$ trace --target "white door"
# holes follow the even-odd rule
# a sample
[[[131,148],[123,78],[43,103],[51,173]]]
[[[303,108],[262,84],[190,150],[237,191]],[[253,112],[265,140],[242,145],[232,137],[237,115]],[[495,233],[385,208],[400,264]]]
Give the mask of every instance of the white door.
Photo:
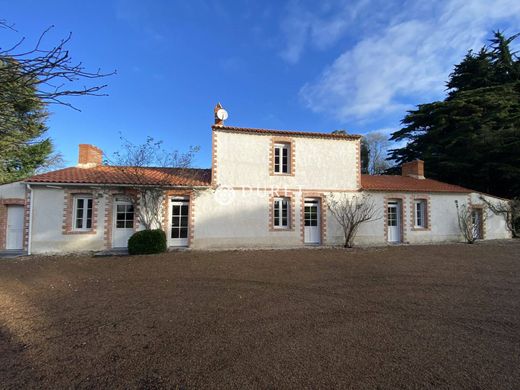
[[[304,244],[320,244],[321,240],[320,221],[321,217],[320,212],[320,201],[317,199],[305,199],[304,206]]]
[[[184,246],[188,246],[189,228],[189,199],[185,198],[172,198],[170,202],[170,208],[169,212],[170,218],[170,231],[168,235],[168,242],[169,246],[176,246],[180,247]]]
[[[388,235],[388,242],[395,243],[401,242],[401,209],[399,201],[392,201],[388,203],[387,225]]]
[[[134,232],[134,207],[131,202],[123,198],[116,198],[114,202],[113,219],[112,248],[126,248],[128,245],[128,241]]]
[[[7,230],[6,245],[6,249],[15,250],[19,250],[23,249],[23,232],[24,210],[23,206],[8,205],[7,208]]]

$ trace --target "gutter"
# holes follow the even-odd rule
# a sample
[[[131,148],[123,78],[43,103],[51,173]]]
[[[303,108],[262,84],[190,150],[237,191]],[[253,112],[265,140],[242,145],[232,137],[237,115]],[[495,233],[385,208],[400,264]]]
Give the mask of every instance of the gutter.
[[[150,187],[158,187],[166,189],[204,189],[211,188],[211,185],[197,186],[185,186],[153,185],[146,185],[124,184],[116,184],[94,183],[68,183],[46,182],[33,182],[27,181],[22,183],[28,186],[33,185],[37,185],[46,186],[52,188],[52,186],[69,186],[92,187],[141,187],[145,188]]]

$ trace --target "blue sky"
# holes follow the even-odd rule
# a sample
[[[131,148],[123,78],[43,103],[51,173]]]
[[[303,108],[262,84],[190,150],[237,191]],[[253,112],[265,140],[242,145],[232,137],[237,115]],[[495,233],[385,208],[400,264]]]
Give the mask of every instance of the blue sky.
[[[72,32],[73,36],[69,49],[74,60],[82,61],[88,69],[117,70],[117,75],[108,78],[107,97],[82,97],[69,100],[82,111],[56,106],[50,106],[49,133],[70,166],[76,163],[78,143],[93,143],[110,154],[119,148],[119,132],[135,143],[143,142],[148,135],[164,141],[168,147],[183,150],[194,144],[201,147],[195,166],[210,167],[213,107],[219,100],[229,112],[227,124],[238,126],[323,131],[342,129],[355,133],[396,130],[405,112],[416,104],[443,98],[445,81],[454,63],[458,62],[468,49],[482,47],[493,29],[501,29],[510,34],[517,32],[520,25],[520,2],[511,0],[449,0],[432,2],[418,1],[374,1],[362,0],[340,1],[214,1],[210,0],[164,1],[111,0],[82,2],[62,1],[0,1],[0,17],[14,24],[19,33],[0,31],[2,48],[23,36],[27,38],[27,48],[50,24],[55,26],[45,41],[50,44]]]

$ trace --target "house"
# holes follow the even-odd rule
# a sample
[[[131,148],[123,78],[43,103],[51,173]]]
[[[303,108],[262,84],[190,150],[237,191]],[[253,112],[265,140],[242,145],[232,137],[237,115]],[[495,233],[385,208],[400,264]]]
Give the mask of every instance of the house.
[[[472,206],[476,235],[482,239],[501,239],[510,237],[503,218],[489,212],[485,219],[482,196],[498,202],[502,200],[454,185],[425,178],[423,161],[415,161],[402,165],[402,176],[370,176],[361,174],[360,157],[360,135],[349,135],[245,128],[228,126],[215,115],[215,123],[212,127],[212,169],[143,168],[139,169],[140,185],[153,186],[160,184],[164,191],[159,220],[167,234],[169,247],[188,247],[198,249],[251,247],[256,248],[297,247],[308,245],[339,245],[343,243],[343,232],[327,207],[327,199],[335,194],[353,196],[368,193],[380,213],[379,218],[362,224],[356,238],[356,244],[375,245],[391,243],[426,243],[463,240],[458,225],[455,202]],[[117,167],[103,165],[101,149],[83,143],[79,148],[78,165],[34,176],[23,181],[0,186],[0,249],[23,250],[32,253],[92,251],[125,247],[130,236],[142,227],[137,217],[137,204],[125,195],[132,179]]]

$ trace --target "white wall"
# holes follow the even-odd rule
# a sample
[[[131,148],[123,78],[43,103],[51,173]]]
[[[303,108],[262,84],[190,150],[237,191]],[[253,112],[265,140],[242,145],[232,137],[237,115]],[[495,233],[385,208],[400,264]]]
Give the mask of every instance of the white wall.
[[[25,192],[26,186],[20,182],[12,182],[14,183],[3,184],[5,185],[0,185],[0,199],[14,198],[17,199],[25,199]]]
[[[308,189],[334,189],[353,190],[357,189],[357,151],[356,146],[360,140],[325,139],[302,137],[294,137],[295,176],[269,176],[270,164],[269,157],[272,135],[243,134],[214,130],[216,134],[217,156],[217,183],[221,185],[236,187],[247,185],[253,187],[269,188],[275,186],[295,189],[299,186]]]
[[[68,252],[98,250],[102,250],[104,246],[104,230],[105,198],[100,199],[97,212],[97,227],[96,234],[63,234],[62,232],[64,209],[64,191],[61,189],[55,189],[33,186],[33,211],[32,242],[31,253],[45,253]]]
[[[195,226],[194,237],[192,247],[198,249],[224,248],[285,247],[301,246],[299,213],[295,214],[294,231],[269,231],[269,194],[263,191],[258,193],[244,195],[241,191],[226,190],[222,197],[226,199],[234,199],[228,206],[218,201],[213,190],[208,190],[199,193],[194,199],[195,209],[194,220]],[[296,197],[296,209],[299,210],[301,197]]]

